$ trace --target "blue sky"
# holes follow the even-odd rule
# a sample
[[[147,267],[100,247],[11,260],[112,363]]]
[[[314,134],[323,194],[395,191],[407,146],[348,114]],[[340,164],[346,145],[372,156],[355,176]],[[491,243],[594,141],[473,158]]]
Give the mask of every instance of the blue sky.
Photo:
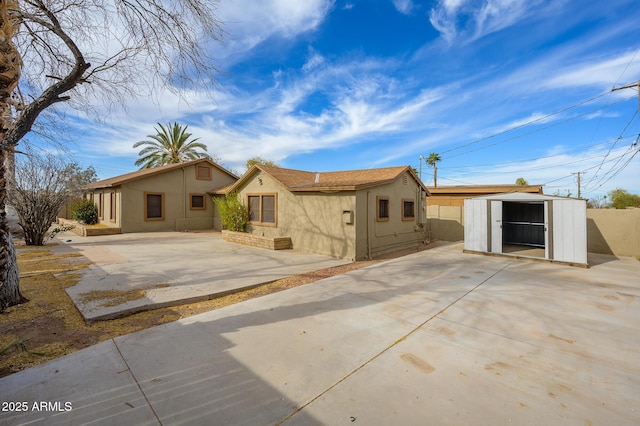
[[[153,132],[155,122],[184,122],[228,168],[242,174],[246,160],[256,155],[272,160],[284,167],[312,171],[327,171],[407,165],[420,169],[419,157],[436,151],[442,158],[438,168],[438,185],[513,183],[520,176],[532,184],[545,184],[544,193],[578,193],[574,173],[581,172],[583,197],[598,197],[619,186],[640,194],[640,156],[634,143],[640,130],[637,88],[612,92],[611,88],[636,83],[640,78],[640,9],[635,1],[531,0],[347,0],[264,0],[222,0],[218,9],[228,34],[224,44],[215,50],[216,66],[224,72],[213,94],[190,92],[184,100],[169,92],[154,99],[133,99],[124,111],[113,110],[101,123],[78,114],[74,120],[76,158],[83,166],[93,165],[102,179],[135,170],[137,151],[131,146]],[[431,168],[421,165],[424,183],[433,184]]]

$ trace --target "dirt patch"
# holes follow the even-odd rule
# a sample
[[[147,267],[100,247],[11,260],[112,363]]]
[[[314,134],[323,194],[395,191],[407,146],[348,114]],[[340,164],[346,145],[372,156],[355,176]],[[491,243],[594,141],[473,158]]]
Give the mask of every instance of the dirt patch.
[[[206,301],[143,312],[117,319],[86,324],[70,298],[65,292],[65,288],[75,285],[82,276],[77,271],[88,267],[90,263],[79,254],[56,255],[46,247],[35,247],[17,246],[18,263],[21,279],[21,292],[30,302],[9,308],[0,314],[0,377],[34,366],[115,337],[262,296],[303,285],[371,265],[385,260],[410,254],[441,245],[441,243],[434,243],[392,253],[373,260],[363,261],[306,273],[282,279],[247,290]],[[138,297],[133,294],[108,294],[98,292],[85,297],[110,303],[126,298]],[[156,288],[167,287],[167,283],[161,283]]]
[[[146,295],[146,290],[130,290],[126,291],[116,290],[93,290],[79,295],[84,303],[92,301],[96,301],[100,306],[107,307],[115,306],[134,300],[142,298]]]

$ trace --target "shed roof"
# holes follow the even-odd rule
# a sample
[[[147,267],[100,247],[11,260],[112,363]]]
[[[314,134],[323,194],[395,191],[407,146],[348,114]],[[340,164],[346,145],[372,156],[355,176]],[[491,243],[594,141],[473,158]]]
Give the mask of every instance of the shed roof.
[[[422,188],[427,192],[427,188],[422,184],[411,167],[405,166],[372,169],[325,172],[314,172],[258,165],[254,165],[228,190],[232,191],[245,183],[261,171],[269,176],[292,192],[329,191],[338,191],[357,190],[381,185],[393,182],[408,171]]]
[[[201,163],[207,163],[234,178],[238,180],[238,176],[209,159],[205,158],[185,162],[172,164],[151,168],[143,169],[102,180],[90,184],[85,187],[87,189],[93,189],[114,187],[133,181],[137,180],[185,167]]]

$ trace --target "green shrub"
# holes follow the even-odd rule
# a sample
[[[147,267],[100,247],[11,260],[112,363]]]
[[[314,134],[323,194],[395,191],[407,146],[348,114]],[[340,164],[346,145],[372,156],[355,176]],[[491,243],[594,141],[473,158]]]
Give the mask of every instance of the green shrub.
[[[77,221],[88,225],[97,224],[98,222],[98,211],[96,206],[93,201],[89,200],[82,199],[75,202],[71,205],[71,211],[73,219]]]
[[[247,216],[248,215],[246,206],[240,200],[237,193],[226,194],[224,198],[213,198],[221,218],[223,227],[228,230],[238,232],[246,232]]]

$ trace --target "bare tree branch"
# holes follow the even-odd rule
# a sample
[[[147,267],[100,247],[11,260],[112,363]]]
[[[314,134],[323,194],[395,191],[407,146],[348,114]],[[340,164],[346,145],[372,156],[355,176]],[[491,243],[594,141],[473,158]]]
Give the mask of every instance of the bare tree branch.
[[[7,184],[11,176],[11,166],[14,149],[39,122],[43,123],[55,106],[64,103],[70,107],[90,111],[93,105],[117,105],[134,96],[151,96],[165,90],[178,92],[195,87],[202,88],[215,86],[218,72],[210,55],[213,45],[222,42],[224,31],[217,15],[217,0],[0,0],[0,310],[24,300],[19,291],[19,281],[13,245],[6,218]]]

